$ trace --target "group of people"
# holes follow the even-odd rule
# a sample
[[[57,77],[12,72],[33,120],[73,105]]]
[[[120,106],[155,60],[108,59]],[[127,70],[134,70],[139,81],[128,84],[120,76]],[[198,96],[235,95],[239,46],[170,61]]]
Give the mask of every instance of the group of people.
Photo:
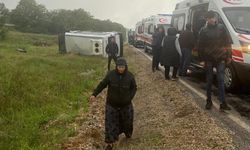
[[[191,24],[186,24],[186,30],[177,35],[177,30],[173,27],[169,28],[166,35],[163,27],[158,28],[153,36],[153,55],[152,68],[153,72],[159,68],[159,64],[163,65],[165,69],[165,79],[170,80],[169,72],[171,66],[173,67],[172,80],[177,80],[177,72],[179,72],[179,76],[187,76],[188,70],[191,60],[192,49],[197,45],[198,52],[201,63],[205,67],[206,71],[207,93],[207,100],[206,109],[211,109],[212,105],[211,95],[212,91],[213,77],[213,68],[215,67],[217,71],[217,79],[219,90],[220,110],[230,110],[230,108],[227,104],[225,100],[224,75],[225,65],[231,62],[231,44],[225,28],[222,24],[217,23],[216,15],[214,11],[209,11],[206,15],[206,25],[199,31],[198,41],[194,39],[196,39],[193,32],[191,30]]]
[[[191,59],[191,52],[194,47],[195,43],[194,35],[191,31],[191,26],[192,25],[188,24],[186,25],[186,29],[187,30],[183,31],[179,36],[177,30],[173,27],[169,28],[167,32],[167,36],[165,36],[165,32],[163,27],[158,27],[153,35],[152,48],[153,55],[152,66],[152,71],[155,72],[155,70],[159,70],[159,64],[161,64],[165,69],[165,78],[166,80],[170,80],[170,79],[174,81],[177,79],[177,74],[179,69],[179,76],[186,76],[187,74],[188,67],[190,63]],[[170,67],[173,67],[173,71],[171,79],[169,75],[170,72]]]
[[[133,109],[132,100],[136,93],[137,87],[135,79],[132,73],[128,71],[128,66],[126,60],[123,58],[117,58],[118,50],[118,46],[113,39],[106,49],[109,56],[109,71],[110,69],[110,63],[113,58],[116,63],[116,68],[113,70],[108,72],[105,78],[102,80],[94,91],[90,98],[91,101],[95,100],[96,96],[104,89],[108,87],[105,109],[105,134],[106,150],[110,150],[113,148],[113,144],[117,141],[121,133],[125,133],[127,138],[131,138],[133,131]],[[231,110],[230,109],[225,100],[224,77],[224,73],[225,65],[231,61],[230,54],[230,43],[224,26],[216,22],[215,14],[213,11],[209,11],[206,16],[207,24],[201,29],[197,43],[199,56],[206,69],[207,85],[207,102],[205,108],[210,110],[213,104],[211,98],[213,78],[213,67],[216,67],[217,71],[217,78],[219,90],[220,109],[223,110]],[[170,77],[169,74],[171,65],[174,68],[171,79],[176,81],[178,71],[179,69],[179,76],[187,76],[187,70],[191,60],[191,52],[196,43],[194,35],[191,31],[191,24],[186,24],[186,30],[182,32],[178,37],[177,31],[174,27],[169,28],[166,35],[163,27],[159,27],[153,37],[153,54],[152,71],[159,70],[159,63],[165,67],[165,79],[169,81]]]

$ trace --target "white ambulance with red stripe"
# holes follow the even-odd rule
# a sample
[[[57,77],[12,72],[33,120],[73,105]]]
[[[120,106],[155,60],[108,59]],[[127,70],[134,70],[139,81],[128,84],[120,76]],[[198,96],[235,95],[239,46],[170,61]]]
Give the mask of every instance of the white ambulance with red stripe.
[[[167,33],[168,28],[171,26],[171,19],[172,15],[170,14],[159,14],[157,15],[156,15],[143,19],[143,23],[144,29],[143,38],[144,44],[143,42],[144,50],[147,52],[152,52],[152,36],[155,32],[155,29],[161,26],[164,28],[166,33]]]
[[[218,22],[222,24],[226,27],[228,34],[231,40],[232,48],[232,63],[226,67],[225,72],[225,86],[227,90],[231,90],[240,85],[250,85],[250,0],[184,0],[176,5],[176,7],[173,13],[172,24],[175,27],[180,31],[185,30],[185,24],[190,23],[192,24],[192,29],[197,39],[198,37],[199,31],[206,23],[204,16],[207,11],[212,10],[216,12],[217,16]],[[192,53],[193,57],[192,61],[193,61],[192,65],[195,66],[200,67],[198,60],[198,56],[195,48]]]
[[[151,48],[152,42],[152,36],[155,32],[155,29],[159,27],[160,26],[162,26],[165,30],[167,33],[167,29],[170,27],[171,23],[171,16],[173,15],[167,14],[158,14],[144,19],[141,21],[137,22],[135,30],[135,47],[144,47],[145,51],[152,51],[152,46]]]
[[[142,47],[144,44],[144,37],[143,39],[144,35],[143,37],[144,31],[144,26],[142,21],[140,21],[136,23],[135,32],[134,46],[137,47]]]

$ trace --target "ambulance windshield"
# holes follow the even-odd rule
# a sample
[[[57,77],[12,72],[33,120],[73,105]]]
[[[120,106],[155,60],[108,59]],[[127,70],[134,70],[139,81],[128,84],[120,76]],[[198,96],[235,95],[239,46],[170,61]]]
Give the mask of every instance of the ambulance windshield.
[[[237,33],[250,34],[250,7],[238,7],[234,8],[224,8],[223,10],[229,21],[232,25]]]

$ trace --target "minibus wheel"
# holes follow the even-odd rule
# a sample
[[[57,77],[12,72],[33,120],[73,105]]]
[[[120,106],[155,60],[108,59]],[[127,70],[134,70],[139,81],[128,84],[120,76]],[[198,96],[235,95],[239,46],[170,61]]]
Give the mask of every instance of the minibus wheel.
[[[232,66],[233,65],[227,65],[225,69],[224,81],[225,89],[228,91],[233,91],[237,86],[238,82],[237,77],[235,71]]]

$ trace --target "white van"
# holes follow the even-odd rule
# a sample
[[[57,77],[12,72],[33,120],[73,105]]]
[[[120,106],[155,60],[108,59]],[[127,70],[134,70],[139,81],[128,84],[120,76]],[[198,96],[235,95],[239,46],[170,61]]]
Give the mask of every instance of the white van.
[[[161,26],[164,28],[166,33],[167,33],[168,28],[171,26],[171,19],[172,15],[168,14],[159,14],[147,18],[142,20],[144,28],[143,38],[144,44],[143,42],[144,48],[144,49],[146,52],[148,51],[152,52],[152,36],[155,32],[155,29]]]
[[[184,30],[187,23],[191,23],[194,34],[197,39],[200,30],[206,23],[204,16],[208,10],[214,10],[217,14],[217,18],[219,23],[224,24],[227,30],[228,35],[231,39],[232,47],[232,63],[226,67],[225,72],[225,86],[227,90],[231,90],[238,86],[243,84],[249,86],[250,84],[250,16],[250,0],[184,0],[176,5],[176,7],[173,13],[172,24],[175,28],[180,31]],[[196,49],[193,49],[192,54],[193,55],[192,62],[192,66],[201,67],[199,64],[198,53]]]

